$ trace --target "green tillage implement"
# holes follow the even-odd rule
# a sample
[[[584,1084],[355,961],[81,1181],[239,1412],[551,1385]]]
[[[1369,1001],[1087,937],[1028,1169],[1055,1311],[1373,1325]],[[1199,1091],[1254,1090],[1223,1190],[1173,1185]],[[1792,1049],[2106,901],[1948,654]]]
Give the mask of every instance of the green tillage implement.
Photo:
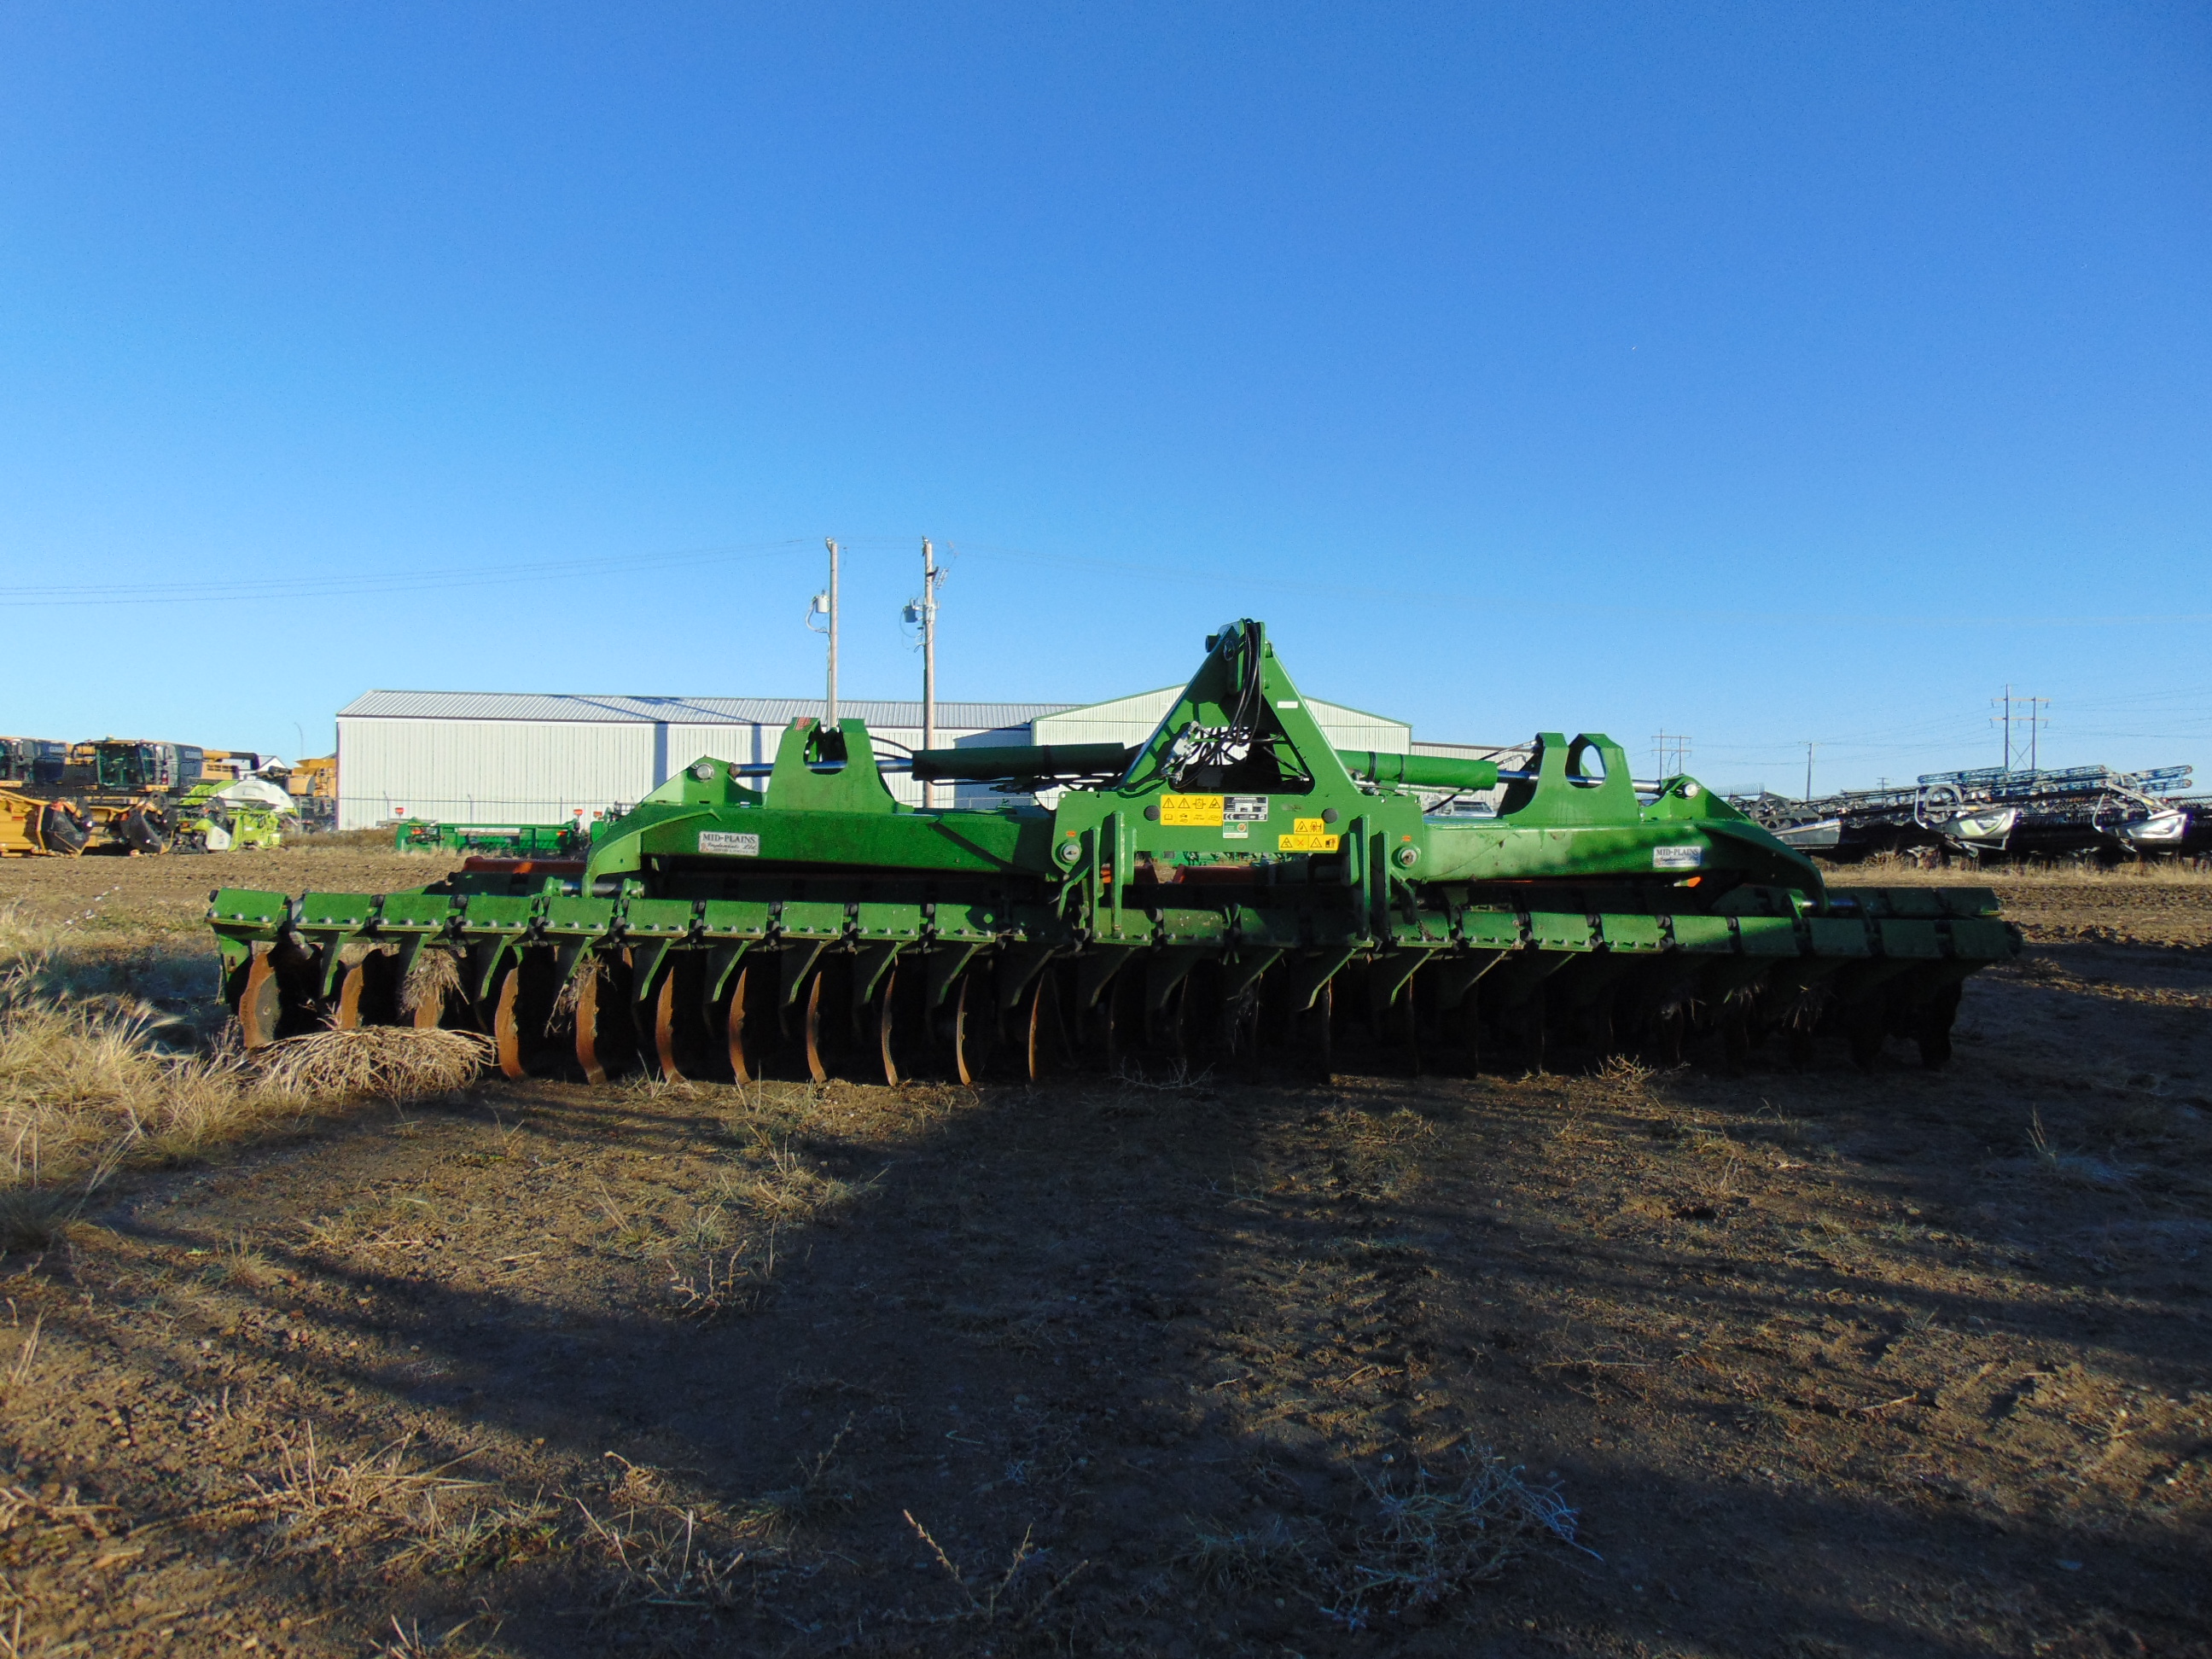
[[[703,758],[593,834],[586,857],[481,862],[423,889],[381,896],[224,890],[212,898],[228,998],[250,1048],[328,1022],[465,1024],[493,1034],[506,1073],[606,1076],[639,1062],[667,1077],[754,1079],[777,1070],[896,1083],[914,1074],[1042,1076],[1061,1065],[1285,1059],[1325,1075],[1344,1042],[1469,1066],[1482,1054],[1540,1066],[1550,1042],[1589,1056],[1629,1048],[1671,1061],[1695,1038],[1731,1060],[1771,1034],[1805,1059],[1817,1028],[1841,1034],[1863,1065],[1893,1036],[1915,1039],[1927,1064],[1943,1061],[1963,980],[2021,948],[1986,890],[1826,887],[1814,866],[1686,776],[1638,787],[1620,746],[1603,736],[1540,735],[1526,767],[1334,749],[1254,621],[1217,634],[1194,679],[1145,744],[922,751],[914,775],[1059,789],[1056,805],[932,811],[894,801],[861,721],[795,722],[761,791],[726,763]],[[1504,782],[1494,817],[1437,814],[1416,791],[1492,792]]]

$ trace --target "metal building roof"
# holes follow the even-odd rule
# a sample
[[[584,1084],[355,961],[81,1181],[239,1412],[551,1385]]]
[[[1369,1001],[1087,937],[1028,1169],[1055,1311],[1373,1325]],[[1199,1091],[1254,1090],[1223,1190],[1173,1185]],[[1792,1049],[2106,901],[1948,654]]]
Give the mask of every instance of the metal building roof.
[[[397,690],[368,691],[338,711],[339,718],[428,719],[631,724],[749,724],[782,727],[794,719],[822,714],[823,698],[742,698]],[[1079,706],[1068,703],[938,702],[937,715],[939,727],[989,730],[1021,725]],[[920,727],[923,722],[921,702],[840,699],[840,714],[881,728]]]

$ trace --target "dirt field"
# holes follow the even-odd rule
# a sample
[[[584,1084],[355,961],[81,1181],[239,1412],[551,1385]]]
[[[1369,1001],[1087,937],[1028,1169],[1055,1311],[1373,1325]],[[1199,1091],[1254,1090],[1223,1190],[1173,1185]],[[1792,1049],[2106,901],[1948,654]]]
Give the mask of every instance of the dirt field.
[[[15,1654],[994,1654],[2212,1655],[2212,882],[2007,881],[2036,945],[2025,963],[1971,983],[1952,1070],[1921,1073],[1899,1043],[1871,1076],[1827,1050],[1815,1069],[1481,1078],[1350,1077],[1330,1088],[1083,1082],[1037,1090],[495,1085],[404,1115],[380,1109],[183,1167],[117,1175],[63,1244],[0,1261],[0,1638]],[[213,979],[195,918],[211,885],[414,885],[439,864],[325,848],[269,855],[0,866],[0,900],[77,931],[185,1013]]]
[[[2212,871],[2169,866],[2128,866],[2115,872],[1991,869],[1983,872],[1963,869],[1922,872],[1899,869],[1838,869],[1830,878],[1839,884],[1931,882],[1991,887],[1999,893],[2008,915],[2022,926],[2032,941],[2042,944],[2083,941],[2173,947],[2212,947]]]

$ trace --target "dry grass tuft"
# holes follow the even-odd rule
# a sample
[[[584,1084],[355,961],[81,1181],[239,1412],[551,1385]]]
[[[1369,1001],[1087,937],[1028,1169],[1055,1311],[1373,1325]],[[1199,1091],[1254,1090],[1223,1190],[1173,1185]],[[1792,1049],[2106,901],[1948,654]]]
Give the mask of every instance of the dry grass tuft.
[[[340,1099],[374,1098],[398,1102],[461,1090],[476,1079],[496,1052],[490,1039],[472,1031],[404,1026],[365,1026],[349,1030],[330,1029],[278,1042],[261,1052],[256,1061],[264,1085],[290,1095]]]
[[[1389,1474],[1366,1479],[1364,1512],[1329,1522],[1269,1516],[1242,1527],[1195,1519],[1172,1563],[1216,1593],[1243,1593],[1265,1589],[1303,1595],[1328,1619],[1349,1629],[1364,1629],[1379,1619],[1435,1609],[1476,1585],[1495,1579],[1519,1556],[1546,1542],[1583,1548],[1577,1540],[1577,1514],[1553,1486],[1530,1484],[1521,1471],[1481,1449],[1462,1445],[1454,1472],[1443,1475],[1416,1461],[1408,1480]]]
[[[214,1266],[220,1277],[240,1288],[251,1291],[264,1288],[277,1280],[277,1270],[263,1253],[241,1235],[221,1249]]]
[[[490,1659],[506,1650],[495,1644],[501,1621],[493,1621],[484,1640],[463,1639],[465,1634],[485,1618],[481,1613],[447,1629],[443,1634],[434,1638],[426,1634],[419,1620],[410,1620],[404,1626],[396,1614],[391,1619],[392,1639],[380,1641],[374,1651],[376,1659]]]
[[[1456,1476],[1441,1477],[1416,1462],[1410,1483],[1395,1486],[1388,1477],[1366,1483],[1376,1513],[1345,1543],[1326,1575],[1332,1598],[1320,1605],[1324,1614],[1352,1629],[1364,1628],[1378,1614],[1398,1614],[1439,1606],[1474,1585],[1494,1579],[1529,1547],[1549,1541],[1581,1548],[1576,1539],[1577,1516],[1553,1486],[1528,1484],[1521,1470],[1484,1451],[1462,1446]]]
[[[549,1012],[544,1033],[549,1038],[562,1031],[572,1031],[586,974],[597,971],[596,963],[588,955],[580,959],[577,969],[563,981]]]
[[[426,947],[419,951],[408,969],[400,994],[400,1007],[410,1013],[422,1007],[441,1004],[448,994],[459,992],[463,983],[459,958],[449,951]]]
[[[387,1565],[448,1575],[501,1567],[552,1554],[565,1546],[557,1510],[540,1498],[516,1499],[495,1483],[451,1477],[448,1464],[423,1469],[408,1468],[409,1439],[404,1438],[355,1462],[330,1463],[319,1455],[311,1426],[298,1441],[280,1445],[278,1468],[264,1477],[248,1479],[254,1493],[231,1508],[264,1516],[264,1553],[278,1559],[370,1549],[382,1555]]]
[[[780,1141],[766,1131],[756,1128],[743,1157],[742,1170],[726,1183],[727,1195],[774,1226],[830,1221],[851,1206],[871,1183],[854,1183],[827,1175],[808,1164],[793,1147],[787,1137]]]
[[[793,1486],[766,1492],[739,1517],[744,1525],[771,1539],[783,1539],[806,1522],[850,1506],[857,1497],[858,1481],[844,1455],[845,1445],[854,1431],[858,1416],[849,1413],[829,1445],[812,1459],[800,1461],[800,1480]]]
[[[80,1488],[72,1483],[56,1498],[21,1486],[0,1486],[0,1537],[4,1535],[27,1520],[52,1527],[73,1529],[90,1539],[103,1540],[113,1536],[118,1528],[114,1505],[80,1501]]]
[[[394,1100],[446,1092],[471,1082],[492,1052],[489,1041],[472,1033],[392,1027],[320,1033],[277,1044],[251,1062],[230,1036],[202,1049],[194,1027],[125,990],[110,989],[112,963],[83,954],[84,941],[64,927],[32,928],[13,910],[0,909],[0,1249],[41,1248],[58,1237],[82,1196],[127,1159],[183,1156],[321,1107],[366,1097]]]
[[[1656,1069],[1628,1055],[1616,1054],[1607,1057],[1597,1069],[1595,1075],[1601,1081],[1618,1086],[1635,1094],[1642,1094],[1657,1074]]]
[[[1133,1062],[1123,1062],[1112,1073],[1114,1081],[1127,1089],[1172,1095],[1200,1094],[1214,1087],[1213,1067],[1207,1066],[1194,1071],[1188,1060],[1178,1059],[1149,1071]]]
[[[1279,1516],[1270,1516],[1257,1525],[1243,1528],[1227,1527],[1218,1522],[1191,1520],[1189,1535],[1174,1563],[1192,1573],[1205,1588],[1217,1592],[1249,1589],[1300,1579],[1311,1571],[1314,1560],[1310,1545]]]
[[[136,1147],[149,1143],[161,1151],[182,1150],[222,1138],[245,1120],[297,1109],[299,1103],[253,1089],[235,1053],[179,1054],[163,1044],[183,1029],[154,1008],[131,999],[101,994],[79,999],[48,971],[49,957],[18,958],[0,972],[0,1142],[7,1158],[5,1184],[22,1188],[56,1179],[83,1179],[94,1184]]]
[[[774,1293],[776,1273],[775,1234],[771,1229],[763,1248],[748,1237],[726,1254],[708,1252],[696,1272],[678,1266],[672,1258],[665,1262],[669,1276],[669,1293],[677,1312],[684,1318],[707,1322],[726,1315],[744,1316],[763,1312]]]
[[[930,1625],[994,1624],[1010,1615],[1017,1627],[1032,1623],[1049,1601],[1091,1566],[1087,1559],[1052,1578],[1044,1571],[1048,1553],[1033,1545],[1033,1531],[1026,1531],[1001,1575],[976,1587],[927,1528],[908,1511],[902,1511],[908,1526],[962,1597],[962,1604],[948,1614],[909,1619],[908,1622]],[[1031,1588],[1037,1583],[1044,1585],[1040,1592]]]
[[[714,1510],[673,1502],[659,1472],[608,1454],[623,1469],[609,1493],[609,1505],[604,1514],[571,1496],[582,1523],[584,1544],[597,1552],[609,1578],[608,1595],[615,1604],[710,1608],[736,1606],[747,1594],[739,1572],[753,1552],[746,1546],[734,1547]]]
[[[2039,1108],[2032,1109],[2027,1139],[2033,1167],[2046,1178],[2072,1187],[2123,1191],[2132,1187],[2133,1172],[2116,1161],[2062,1150],[2050,1139]]]
[[[46,1249],[64,1239],[82,1210],[82,1197],[42,1188],[19,1188],[0,1191],[0,1251]]]

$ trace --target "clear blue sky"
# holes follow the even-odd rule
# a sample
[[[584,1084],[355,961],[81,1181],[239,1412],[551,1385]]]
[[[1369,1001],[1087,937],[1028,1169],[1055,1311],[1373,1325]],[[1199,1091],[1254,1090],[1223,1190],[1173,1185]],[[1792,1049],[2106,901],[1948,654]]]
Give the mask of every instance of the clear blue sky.
[[[1820,738],[1820,784],[1996,760],[1987,701],[2006,684],[2051,699],[2045,761],[2212,762],[2212,12],[2202,5],[1036,6],[103,5],[74,1],[0,9],[0,605],[9,666],[0,730],[70,738],[115,731],[242,748],[327,750],[334,709],[367,687],[806,695],[820,684],[820,645],[800,624],[826,533],[848,538],[847,694],[915,696],[920,671],[896,623],[925,532],[957,550],[942,630],[945,696],[1090,700],[1183,679],[1216,620],[1260,614],[1311,693],[1408,717],[1425,737],[1504,741],[1541,727],[1610,730],[1644,763],[1659,729],[1692,733],[1691,769],[1723,786],[1802,784],[1802,738]],[[107,591],[158,602],[55,605]]]

